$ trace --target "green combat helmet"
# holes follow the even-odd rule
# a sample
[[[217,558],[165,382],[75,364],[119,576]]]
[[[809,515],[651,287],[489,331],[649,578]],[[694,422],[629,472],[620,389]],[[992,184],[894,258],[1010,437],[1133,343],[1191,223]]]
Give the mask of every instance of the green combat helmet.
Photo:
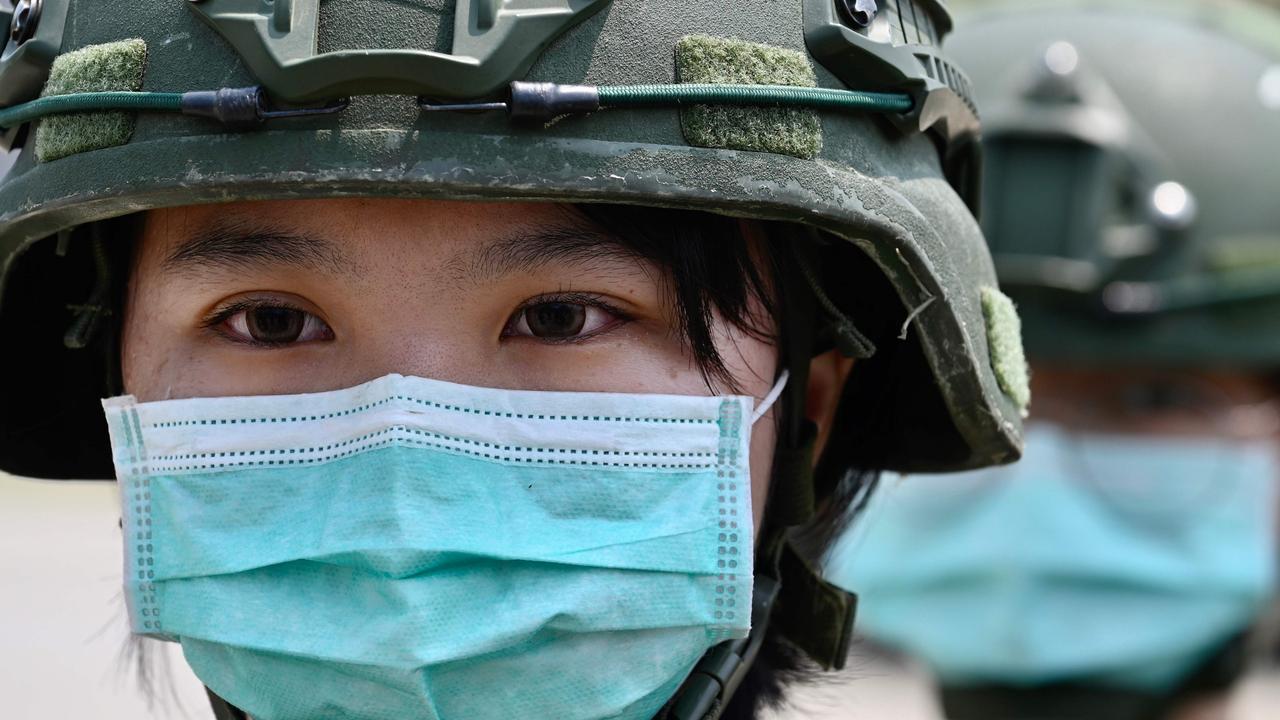
[[[1280,146],[1280,20],[1274,11],[1238,2],[1051,2],[967,2],[971,32],[956,36],[947,48],[971,71],[985,115],[986,174],[983,222],[1003,288],[1018,301],[1031,358],[1076,364],[1268,368],[1280,362],[1280,206],[1273,199],[1280,180],[1273,150]]]
[[[245,200],[350,196],[625,204],[677,208],[804,224],[817,239],[807,265],[819,337],[788,339],[805,359],[819,342],[864,359],[864,368],[893,367],[895,376],[876,447],[832,447],[823,462],[910,471],[956,470],[1012,461],[1020,452],[1020,422],[1029,399],[1015,313],[999,290],[984,240],[971,211],[978,201],[978,121],[964,74],[938,51],[952,20],[938,0],[793,0],[767,3],[577,0],[141,0],[123,5],[84,0],[21,0],[1,17],[11,29],[0,59],[0,126],[8,156],[0,181],[0,327],[5,343],[0,374],[9,380],[0,413],[0,469],[24,475],[61,478],[110,476],[109,451],[98,400],[117,383],[115,254],[113,218],[161,207]],[[786,634],[823,665],[841,663],[851,605],[803,582],[789,582],[784,567],[778,615],[796,619]],[[797,459],[795,473],[774,483],[765,523],[775,532],[809,521],[837,481],[811,478]],[[856,328],[870,310],[853,302],[864,281],[889,287],[894,338],[876,352]],[[710,699],[733,692],[735,657],[712,657]],[[841,407],[857,409],[869,388],[854,383]],[[804,438],[790,437],[779,452],[804,457]],[[877,270],[869,281],[853,272],[861,257]]]

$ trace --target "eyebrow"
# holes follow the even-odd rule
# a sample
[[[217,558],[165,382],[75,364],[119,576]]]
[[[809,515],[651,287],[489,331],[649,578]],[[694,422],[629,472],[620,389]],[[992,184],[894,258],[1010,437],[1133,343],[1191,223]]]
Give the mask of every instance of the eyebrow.
[[[180,243],[164,260],[163,266],[170,271],[185,272],[208,269],[242,270],[265,264],[293,266],[308,269],[339,271],[349,264],[346,255],[335,242],[319,236],[243,220],[222,220],[194,234]]]
[[[572,265],[587,269],[606,271],[623,263],[644,266],[644,256],[614,234],[585,225],[543,227],[510,234],[496,239],[470,252],[463,253],[449,261],[448,269],[455,280],[481,283],[516,274],[526,274],[553,264]]]
[[[460,252],[445,261],[444,271],[457,283],[480,284],[513,274],[527,274],[552,264],[563,264],[604,271],[623,263],[644,265],[644,255],[615,235],[588,225],[570,225],[543,227],[501,236],[476,248]],[[351,270],[351,261],[337,242],[321,236],[242,219],[219,221],[184,240],[164,259],[163,267],[172,272],[189,273],[211,269],[238,271],[269,264],[323,270],[336,273]]]

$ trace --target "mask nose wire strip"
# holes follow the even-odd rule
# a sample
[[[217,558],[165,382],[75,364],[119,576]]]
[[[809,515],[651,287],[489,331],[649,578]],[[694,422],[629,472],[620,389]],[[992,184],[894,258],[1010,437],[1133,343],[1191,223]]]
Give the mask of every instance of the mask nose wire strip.
[[[751,424],[753,425],[765,414],[769,411],[785,388],[789,379],[789,370],[784,369],[775,383],[767,395],[762,399],[752,415],[751,420]]]

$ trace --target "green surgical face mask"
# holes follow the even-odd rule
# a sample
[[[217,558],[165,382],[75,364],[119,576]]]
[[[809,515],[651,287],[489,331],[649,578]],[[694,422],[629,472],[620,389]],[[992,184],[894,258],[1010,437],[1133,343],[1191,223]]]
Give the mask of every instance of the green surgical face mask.
[[[651,718],[709,647],[750,631],[753,552],[748,443],[752,421],[752,398],[526,392],[478,388],[392,375],[352,389],[311,395],[197,399],[141,403],[128,396],[104,401],[123,500],[126,543],[126,590],[134,632],[180,642],[190,665],[211,690],[259,720],[466,718]]]
[[[1025,456],[1014,465],[957,475],[890,478],[872,500],[862,523],[838,542],[825,571],[829,580],[860,595],[859,629],[874,638],[911,651],[928,661],[946,684],[1001,683],[1028,685],[1074,680],[1152,692],[1168,692],[1221,645],[1251,624],[1276,586],[1275,512],[1280,466],[1270,441],[1090,434],[1042,423],[1029,426]]]

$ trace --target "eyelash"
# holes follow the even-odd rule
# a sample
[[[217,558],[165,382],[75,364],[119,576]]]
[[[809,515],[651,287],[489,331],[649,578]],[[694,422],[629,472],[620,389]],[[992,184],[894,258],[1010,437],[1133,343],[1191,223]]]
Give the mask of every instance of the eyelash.
[[[569,344],[578,343],[608,332],[620,325],[635,321],[632,316],[595,295],[580,293],[561,293],[539,296],[525,301],[512,312],[502,332],[503,338],[514,338],[527,337],[510,331],[512,324],[528,310],[539,305],[554,303],[575,304],[597,309],[610,315],[615,319],[602,328],[580,336],[560,339],[544,338],[530,338],[546,344]],[[217,309],[201,320],[200,326],[234,342],[253,346],[275,348],[288,346],[296,343],[273,343],[254,341],[232,336],[221,327],[237,314],[263,308],[278,308],[314,314],[289,302],[273,298],[250,298],[237,301]]]
[[[602,299],[598,296],[584,293],[569,292],[544,295],[538,296],[525,301],[512,312],[502,332],[503,338],[509,338],[533,340],[545,344],[576,344],[609,332],[620,326],[634,321],[634,317]],[[560,339],[528,337],[511,332],[511,325],[528,310],[536,306],[551,303],[576,304],[600,310],[612,316],[614,320],[602,328],[580,336]]]
[[[216,333],[226,339],[239,344],[267,348],[280,348],[303,343],[292,342],[284,343],[263,342],[234,336],[221,327],[229,320],[238,314],[265,308],[276,308],[297,311],[316,318],[320,322],[325,323],[316,314],[287,301],[275,298],[246,298],[216,309],[200,321],[200,327]]]

